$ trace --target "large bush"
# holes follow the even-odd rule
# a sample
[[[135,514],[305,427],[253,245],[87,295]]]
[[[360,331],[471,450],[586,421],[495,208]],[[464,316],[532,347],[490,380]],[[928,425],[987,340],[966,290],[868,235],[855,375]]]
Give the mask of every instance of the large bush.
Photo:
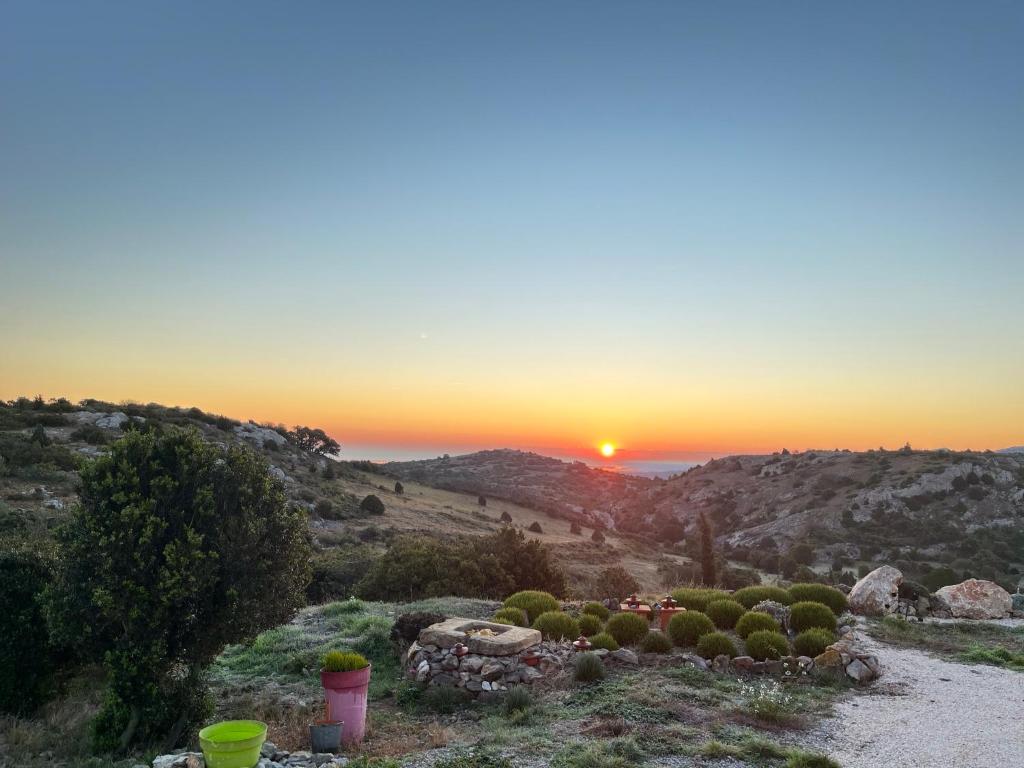
[[[649,631],[649,623],[646,618],[636,613],[624,611],[611,616],[606,624],[606,630],[621,645],[636,645],[642,641]]]
[[[628,596],[639,591],[640,587],[638,582],[627,570],[620,566],[615,566],[602,570],[595,579],[592,589],[593,595],[602,598],[613,598],[622,602]]]
[[[839,590],[828,585],[813,583],[801,583],[792,585],[788,590],[794,602],[815,602],[827,605],[835,616],[841,615],[847,608],[848,604],[846,596]]]
[[[808,601],[795,603],[791,606],[790,625],[794,631],[799,632],[812,628],[822,628],[834,632],[836,628],[836,617],[829,607],[820,603]]]
[[[737,651],[734,643],[728,636],[720,632],[711,632],[700,637],[697,644],[697,653],[703,658],[708,659],[712,659],[719,655],[726,655],[730,658],[737,656]]]
[[[534,621],[532,628],[540,631],[544,639],[553,640],[567,639],[571,640],[579,637],[580,631],[578,622],[566,613],[556,610],[543,613]]]
[[[746,587],[735,592],[731,597],[749,609],[758,603],[767,600],[777,602],[787,606],[793,602],[793,598],[787,590],[777,587],[764,585],[766,586],[759,586]]]
[[[676,614],[669,620],[668,631],[669,635],[677,646],[694,646],[701,636],[715,631],[715,626],[709,617],[699,611],[690,610]]]
[[[529,620],[534,621],[543,613],[558,611],[560,607],[559,601],[550,593],[537,590],[524,590],[510,596],[502,603],[506,607],[512,607],[519,608],[525,611]]]
[[[618,651],[620,647],[617,641],[608,632],[604,631],[588,638],[591,644],[593,649],[604,649],[610,651]]]
[[[49,637],[40,604],[40,598],[44,589],[50,582],[51,572],[48,560],[26,545],[8,542],[0,546],[0,612],[4,628],[0,635],[0,712],[21,715],[29,714],[41,704],[50,692],[52,661]]]
[[[587,602],[580,611],[584,614],[588,614],[596,616],[602,621],[606,621],[610,615],[610,611],[603,604],[596,602]]]
[[[590,636],[599,633],[602,629],[602,621],[596,616],[584,613],[579,615],[577,619],[581,633],[586,636]]]
[[[641,650],[645,653],[667,654],[672,651],[673,644],[670,638],[660,632],[651,632],[642,640]]]
[[[677,588],[670,593],[680,606],[685,608],[689,611],[703,611],[712,600],[728,599],[730,594],[722,590],[706,588]]]
[[[759,661],[778,659],[789,654],[789,645],[786,637],[779,632],[768,630],[758,630],[748,635],[745,639],[746,654]]]
[[[835,634],[827,629],[817,628],[811,628],[798,634],[793,642],[794,653],[813,658],[819,655],[831,644],[835,641]]]
[[[728,600],[715,600],[710,602],[705,609],[706,614],[719,629],[732,629],[741,616],[746,612],[746,607],[735,601],[730,599]]]
[[[781,630],[780,624],[771,616],[765,613],[755,612],[751,611],[743,615],[737,622],[735,628],[736,633],[742,638],[746,638],[751,633],[757,631],[766,630],[776,632]]]
[[[507,606],[498,610],[494,615],[495,620],[505,622],[515,626],[526,627],[530,626],[527,614],[523,609],[511,606]]]
[[[282,486],[270,476],[266,462],[247,448],[220,449],[203,441],[197,432],[172,430],[162,435],[134,430],[81,472],[81,503],[59,534],[62,562],[48,604],[56,639],[74,647],[84,658],[105,664],[109,682],[108,694],[94,725],[95,747],[103,751],[159,740],[176,742],[185,728],[207,716],[203,670],[225,647],[289,620],[302,601],[309,576],[309,548],[306,516],[287,504]]]

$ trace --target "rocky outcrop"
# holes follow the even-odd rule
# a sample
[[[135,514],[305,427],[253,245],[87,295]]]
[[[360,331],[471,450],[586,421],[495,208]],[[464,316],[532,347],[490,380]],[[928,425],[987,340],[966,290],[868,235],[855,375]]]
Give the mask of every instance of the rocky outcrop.
[[[869,616],[882,616],[895,613],[899,605],[899,587],[903,579],[903,574],[897,569],[890,566],[881,566],[860,579],[851,590],[848,598],[850,609],[853,613]]]
[[[858,644],[856,636],[852,629],[845,627],[839,639],[813,660],[813,670],[817,676],[836,680],[849,679],[859,684],[869,683],[881,675],[882,667],[876,655],[865,652]]]
[[[954,618],[981,619],[997,619],[1007,617],[1013,609],[1013,602],[1009,593],[994,582],[983,580],[969,579],[959,584],[943,587],[935,594],[945,602]]]
[[[255,768],[340,768],[350,763],[349,758],[328,753],[312,753],[308,751],[289,752],[279,749],[273,742],[268,741],[263,744],[259,760]],[[198,752],[181,752],[181,753],[158,756],[153,761],[152,768],[205,768],[204,756]]]
[[[97,419],[95,423],[97,427],[108,429],[118,429],[130,419],[124,412],[115,412]]]

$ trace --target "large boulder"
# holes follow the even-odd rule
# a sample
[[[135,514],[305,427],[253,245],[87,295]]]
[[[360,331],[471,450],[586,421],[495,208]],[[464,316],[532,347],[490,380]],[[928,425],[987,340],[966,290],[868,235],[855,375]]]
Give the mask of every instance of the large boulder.
[[[853,613],[870,616],[882,616],[895,613],[899,605],[899,587],[903,580],[902,572],[892,566],[882,566],[867,574],[856,583],[851,590],[848,599],[850,609]]]
[[[993,582],[984,580],[969,579],[959,584],[943,587],[935,593],[946,602],[954,618],[983,619],[994,619],[1003,618],[1009,615],[1013,607],[1012,598],[1006,590]]]

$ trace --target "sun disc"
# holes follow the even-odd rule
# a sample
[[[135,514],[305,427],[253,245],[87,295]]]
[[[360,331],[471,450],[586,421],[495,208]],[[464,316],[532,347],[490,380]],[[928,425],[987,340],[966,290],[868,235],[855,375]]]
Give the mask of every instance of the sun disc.
[[[600,452],[604,457],[608,458],[612,457],[615,453],[616,449],[613,443],[607,442],[602,444],[600,448]]]

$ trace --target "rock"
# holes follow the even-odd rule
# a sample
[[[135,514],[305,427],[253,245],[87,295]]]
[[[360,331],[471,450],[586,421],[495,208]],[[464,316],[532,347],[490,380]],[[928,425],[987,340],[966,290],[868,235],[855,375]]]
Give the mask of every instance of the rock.
[[[446,648],[450,648],[460,642],[467,646],[471,653],[490,656],[511,656],[540,643],[542,638],[540,632],[531,628],[515,627],[484,621],[461,618],[453,618],[431,625],[420,632],[419,641],[421,645],[432,644]],[[490,636],[467,633],[479,629],[488,629],[496,634]]]
[[[450,671],[458,669],[459,665],[459,658],[454,655],[448,655],[443,660],[441,666],[443,670]]]
[[[159,756],[153,759],[153,768],[203,768],[205,762],[201,753],[197,752],[184,752],[180,753]]]
[[[504,667],[500,664],[493,662],[489,662],[484,664],[480,672],[481,677],[486,681],[492,681],[500,679],[504,672]]]
[[[424,683],[428,679],[430,672],[430,664],[424,659],[417,668],[416,675],[416,682]]]
[[[738,670],[748,671],[751,670],[755,662],[753,658],[749,656],[737,656],[732,661],[733,666]]]
[[[46,508],[57,510],[61,510],[65,508],[65,503],[61,500],[56,498],[52,498],[45,501],[43,505]]]
[[[234,432],[237,436],[250,441],[262,448],[268,443],[281,447],[287,445],[287,439],[275,430],[257,425],[250,422],[233,427]]]
[[[703,671],[707,671],[709,667],[706,661],[701,657],[694,654],[688,654],[682,657],[683,661]]]
[[[848,599],[851,611],[860,615],[881,616],[894,613],[898,607],[898,591],[904,577],[899,570],[890,566],[881,566],[860,579],[852,588]]]
[[[751,610],[771,615],[780,625],[784,632],[788,633],[789,629],[790,611],[789,607],[777,602],[768,600],[756,603]]]
[[[278,750],[277,745],[270,741],[265,741],[261,748],[261,756],[268,758],[272,758]]]
[[[719,654],[712,660],[712,669],[714,672],[724,674],[729,672],[729,663],[730,661],[728,655],[723,654]]]
[[[129,420],[128,416],[122,412],[114,412],[96,420],[95,425],[102,428],[109,429],[119,429],[121,425]]]
[[[275,479],[281,482],[285,482],[289,480],[287,475],[284,470],[274,465],[270,465],[268,469],[269,474]]]
[[[399,615],[391,629],[391,636],[392,640],[412,643],[417,640],[422,630],[434,624],[442,622],[448,617],[438,613],[417,611]]]
[[[333,761],[334,755],[330,753],[314,753],[312,756],[312,761],[317,767]]]
[[[467,656],[462,659],[461,669],[472,674],[480,673],[484,663],[483,657],[478,656]]]
[[[846,675],[859,683],[866,683],[876,677],[869,667],[859,659],[854,659],[846,668]]]
[[[610,658],[619,662],[630,665],[637,665],[639,661],[637,654],[629,649],[621,648],[618,650],[609,653]]]
[[[1011,595],[1012,607],[1012,611],[1015,613],[1024,613],[1024,594],[1019,593]]]
[[[969,579],[959,584],[943,587],[936,593],[947,604],[954,618],[983,619],[997,619],[1007,617],[1013,608],[1013,602],[1009,593],[994,582],[983,580]]]

